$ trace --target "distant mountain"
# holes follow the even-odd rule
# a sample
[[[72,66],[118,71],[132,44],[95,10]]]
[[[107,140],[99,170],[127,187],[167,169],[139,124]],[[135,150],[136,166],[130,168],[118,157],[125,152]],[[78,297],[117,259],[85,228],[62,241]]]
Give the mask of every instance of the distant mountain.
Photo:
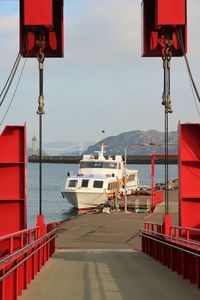
[[[164,133],[154,130],[144,131],[136,130],[122,133],[116,136],[112,136],[105,138],[106,152],[107,155],[111,155],[124,154],[126,147],[127,151],[127,155],[149,155],[153,153],[161,153],[161,154],[165,152],[165,148],[164,141],[165,137]],[[169,133],[169,153],[177,153],[177,132],[174,131]],[[85,152],[85,154],[89,154],[100,149],[100,143],[98,143],[89,147]]]
[[[115,155],[124,154],[126,147],[127,151],[127,155],[149,155],[153,153],[164,153],[164,133],[155,130],[143,131],[137,130],[125,132],[118,135],[105,138],[106,152],[107,155]],[[43,151],[48,155],[82,155],[82,153],[89,154],[95,151],[99,151],[100,147],[100,143],[95,144],[91,141],[85,142],[76,142],[58,141],[53,142],[45,143],[43,145]],[[177,132],[173,131],[169,133],[169,153],[177,153]],[[31,150],[28,149],[27,154],[31,153]],[[30,142],[27,147],[30,148]]]

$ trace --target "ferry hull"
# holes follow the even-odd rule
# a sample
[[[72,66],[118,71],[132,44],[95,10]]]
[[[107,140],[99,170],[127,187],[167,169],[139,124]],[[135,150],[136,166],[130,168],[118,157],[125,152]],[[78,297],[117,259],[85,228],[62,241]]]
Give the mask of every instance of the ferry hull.
[[[117,195],[126,193],[130,193],[136,189],[137,189],[139,183],[138,178],[138,170],[128,170],[125,164],[121,155],[116,155],[114,159],[110,156],[105,159],[104,152],[104,139],[101,143],[101,148],[96,158],[94,155],[83,155],[83,158],[80,162],[78,171],[77,175],[72,175],[72,177],[68,171],[67,176],[64,188],[61,192],[64,198],[68,199],[68,202],[78,209],[80,210],[84,210],[97,207],[102,204],[106,204],[108,200],[112,199]]]
[[[67,199],[69,203],[79,210],[87,210],[92,209],[97,207],[101,204],[104,204],[108,202],[107,195],[104,193],[95,193],[87,192],[83,193],[79,192],[74,192],[62,191],[62,193],[63,197]]]

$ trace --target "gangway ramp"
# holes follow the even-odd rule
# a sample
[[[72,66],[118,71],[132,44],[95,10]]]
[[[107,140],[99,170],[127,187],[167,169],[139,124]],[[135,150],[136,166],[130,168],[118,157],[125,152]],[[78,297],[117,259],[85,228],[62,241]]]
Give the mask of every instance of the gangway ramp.
[[[76,250],[67,250],[57,251],[41,272],[19,299],[24,300],[46,300],[64,300],[68,299],[81,300],[141,300],[156,299],[160,300],[175,299],[190,300],[200,299],[200,292],[196,287],[191,285],[188,281],[184,281],[174,273],[164,267],[147,256],[134,250],[121,249],[119,250],[100,250],[96,249],[88,250]]]
[[[168,269],[144,254],[140,252],[139,248],[141,243],[139,235],[139,227],[143,226],[144,218],[145,214],[139,214],[131,213],[127,214],[120,212],[118,213],[89,215],[87,214],[63,223],[59,224],[59,233],[57,241],[57,250],[53,256],[42,270],[31,283],[27,290],[23,291],[23,295],[18,299],[23,300],[52,300],[50,299],[59,300],[69,299],[80,300],[124,300],[175,299],[184,299],[182,300],[200,299],[200,291],[193,285]]]

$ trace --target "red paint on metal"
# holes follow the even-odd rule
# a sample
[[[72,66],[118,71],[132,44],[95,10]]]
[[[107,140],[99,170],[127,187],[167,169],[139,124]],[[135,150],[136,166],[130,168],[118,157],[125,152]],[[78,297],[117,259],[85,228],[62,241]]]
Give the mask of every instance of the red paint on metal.
[[[158,157],[165,157],[165,154],[154,154],[153,152],[151,160],[151,196],[150,200],[151,210],[152,211],[154,210],[155,206],[163,201],[163,191],[155,191],[155,187],[154,189],[155,183],[155,158]],[[168,154],[168,157],[173,157],[178,156],[175,154]]]
[[[157,5],[156,12],[157,10],[156,20],[156,24],[157,26],[166,25],[173,25],[178,26],[176,25],[181,25],[185,26],[186,22],[186,1],[184,0],[175,0],[177,1],[171,0],[157,0]]]
[[[77,208],[77,210],[82,211],[92,210],[96,208],[94,207],[86,207],[84,208]]]
[[[154,191],[153,202],[153,206],[151,208],[152,212],[154,208],[159,204],[163,202],[164,198],[163,194],[164,194],[163,190],[157,190],[159,191]],[[151,196],[152,198],[152,195]]]
[[[170,235],[171,221],[171,215],[165,215],[163,219],[163,226],[164,234],[166,235]]]
[[[0,236],[13,232],[21,230],[26,228],[26,160],[26,126],[6,126],[4,130],[0,136],[0,176],[1,180],[0,189]]]
[[[44,224],[44,215],[37,215],[37,226],[41,226],[40,227],[44,226],[45,222]]]
[[[46,226],[44,222],[44,215],[37,215],[37,227],[38,225],[40,229],[38,233],[38,237],[39,237],[45,234],[46,232]]]
[[[199,213],[200,209],[200,150],[200,142],[199,138],[200,130],[200,124],[179,124],[179,181],[180,205],[179,209],[180,221],[180,226],[171,226],[171,216],[167,214],[164,218],[164,221],[162,225],[158,224],[145,223],[142,233],[142,251],[164,264],[173,271],[175,271],[184,278],[189,279],[192,283],[196,283],[200,289],[200,217]],[[154,178],[154,168],[151,172]]]
[[[199,137],[200,131],[200,124],[179,124],[179,178],[180,208],[180,226],[187,227],[191,227],[200,228],[200,171],[200,141]]]
[[[63,0],[20,0],[20,52],[22,56],[27,57],[36,57],[39,52],[38,41],[41,40],[44,42],[44,46],[43,50],[46,57],[63,57],[64,53],[64,35],[63,12],[63,8],[64,4]]]
[[[33,0],[35,1],[29,0],[24,0],[24,25],[26,26],[30,26],[34,25],[39,26],[37,25],[49,26],[53,26],[53,15],[52,4],[52,0],[42,0],[44,1],[38,0]]]
[[[42,267],[53,253],[54,253],[55,249],[55,241],[56,233],[55,224],[46,224],[48,225],[43,224],[47,230],[45,234],[39,236],[38,232],[41,232],[41,228],[39,226],[0,237],[0,243],[7,243],[8,247],[6,252],[3,257],[0,258],[0,300],[14,299],[13,300],[18,298],[16,297],[22,294],[22,290],[27,288],[30,282],[41,269]],[[13,240],[17,239],[21,241],[13,250]],[[2,277],[5,275],[7,277]]]
[[[200,288],[200,241],[195,241],[190,237],[200,234],[200,229],[171,226],[169,227],[168,234],[165,234],[165,225],[146,223],[144,225],[144,230],[141,231],[142,239],[142,251],[153,258],[177,273],[186,279],[190,279],[191,283],[195,283]],[[165,223],[166,222],[170,221],[165,219]],[[185,237],[182,233],[186,233]]]
[[[151,211],[153,211],[155,207],[154,202],[154,196],[155,194],[154,189],[154,185],[155,169],[155,155],[152,154],[151,163],[151,180],[152,178],[151,183],[151,195],[150,199]]]
[[[162,57],[164,44],[165,39],[168,39],[172,45],[172,56],[181,56],[183,55],[176,30],[180,30],[183,38],[184,48],[187,53],[187,0],[143,0],[142,4],[143,22],[143,35],[142,56],[147,57]]]

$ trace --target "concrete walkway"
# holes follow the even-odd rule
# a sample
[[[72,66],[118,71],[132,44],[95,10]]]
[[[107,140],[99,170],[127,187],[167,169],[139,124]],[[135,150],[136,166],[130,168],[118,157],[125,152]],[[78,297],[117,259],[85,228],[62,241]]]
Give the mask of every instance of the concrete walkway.
[[[143,228],[144,218],[144,214],[129,213],[119,212],[113,212],[115,213],[107,214],[98,213],[96,214],[88,213],[80,216],[74,219],[64,222],[59,225],[59,233],[58,238],[56,242],[56,247],[60,249],[126,249],[141,248],[141,241],[139,235],[139,228]]]
[[[149,257],[139,252],[132,250],[84,250],[64,250],[58,251],[37,276],[28,289],[23,292],[23,296],[18,298],[21,300],[113,300],[171,300],[200,300],[200,291],[188,281],[184,280],[180,277]]]
[[[59,234],[56,243],[57,251],[38,275],[19,299],[24,300],[107,300],[169,300],[193,300],[200,299],[200,291],[187,280],[183,280],[182,278],[151,258],[140,252],[141,241],[139,235],[139,228],[142,228],[145,217],[149,221],[162,222],[164,206],[160,204],[153,215],[131,213],[117,212],[109,214],[86,214],[68,221],[62,222],[59,226]],[[170,193],[170,211],[176,220],[178,207],[177,203],[177,191]]]

